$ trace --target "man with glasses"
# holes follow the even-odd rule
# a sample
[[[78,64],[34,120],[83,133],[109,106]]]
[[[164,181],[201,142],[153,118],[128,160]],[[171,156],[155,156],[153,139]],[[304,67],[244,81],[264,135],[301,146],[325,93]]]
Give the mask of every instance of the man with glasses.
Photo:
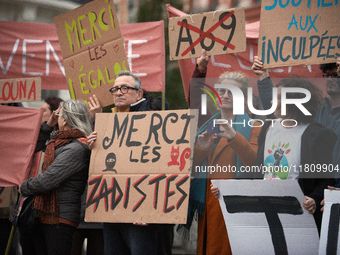
[[[325,78],[326,90],[329,96],[325,98],[325,100],[320,107],[315,118],[315,121],[320,123],[333,131],[337,134],[338,138],[333,151],[333,163],[334,167],[340,168],[340,98],[340,57],[336,63],[321,64],[320,67],[323,73],[323,77]],[[269,109],[271,105],[272,89],[272,83],[269,77],[267,70],[263,69],[263,64],[258,56],[255,56],[252,68],[253,72],[259,76],[258,85],[259,94],[261,99],[262,104],[264,109]],[[340,172],[339,175],[335,174],[336,180],[336,187],[340,187]]]
[[[113,112],[144,111],[150,110],[150,104],[143,96],[143,92],[139,78],[128,71],[122,71],[117,74],[117,77],[112,88],[108,91],[113,95],[113,102],[115,106],[113,109]],[[93,95],[94,96],[89,98],[88,105],[89,109],[92,114],[101,112],[102,108],[100,103],[97,97]]]
[[[157,224],[148,224],[141,222],[136,222],[132,224],[128,223],[103,223],[104,247],[104,254],[157,254],[157,241],[158,237]],[[150,104],[148,100],[143,97],[143,91],[139,78],[128,71],[119,72],[113,86],[109,91],[113,97],[113,102],[115,106],[111,111],[116,113],[123,112],[150,111]],[[101,112],[101,106],[99,101],[95,95],[90,98],[88,104],[90,111],[98,113]],[[96,139],[97,133],[93,132],[88,138],[88,144],[91,149]]]

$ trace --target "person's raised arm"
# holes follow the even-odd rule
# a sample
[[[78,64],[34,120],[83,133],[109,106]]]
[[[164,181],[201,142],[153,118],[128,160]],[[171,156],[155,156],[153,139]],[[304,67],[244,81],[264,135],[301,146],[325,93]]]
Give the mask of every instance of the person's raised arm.
[[[197,58],[197,61],[196,66],[191,78],[204,78],[206,77],[207,67],[210,60],[210,56],[207,55],[205,50],[202,50],[202,54],[201,57]]]
[[[257,82],[258,92],[259,90],[259,96],[264,110],[267,110],[271,108],[272,104],[271,105],[272,97],[273,85],[267,70],[263,68],[263,64],[259,56],[254,56],[252,68],[253,71],[259,78]],[[272,114],[267,117],[271,118],[275,118],[276,117]]]
[[[267,69],[264,69],[264,66],[259,56],[254,56],[252,68],[252,71],[259,77],[259,81],[261,81],[266,78],[269,77],[269,73],[268,73]]]
[[[197,67],[200,72],[206,72],[207,66],[210,60],[210,56],[207,55],[205,50],[203,48],[202,52],[202,56],[198,58],[197,59]]]
[[[89,98],[88,103],[87,103],[90,115],[90,119],[92,119],[94,118],[96,113],[100,113],[102,112],[102,108],[101,104],[99,100],[96,96],[95,93],[93,96]]]
[[[35,152],[37,152],[45,149],[46,146],[46,142],[50,137],[51,132],[53,131],[58,122],[58,119],[56,115],[56,111],[53,111],[49,118],[46,122],[41,123],[41,125],[39,134],[35,150]]]

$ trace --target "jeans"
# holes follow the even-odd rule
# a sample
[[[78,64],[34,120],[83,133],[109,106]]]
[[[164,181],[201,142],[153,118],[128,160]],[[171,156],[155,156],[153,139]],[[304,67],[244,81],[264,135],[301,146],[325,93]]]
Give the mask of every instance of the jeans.
[[[107,255],[115,255],[113,254],[122,255],[126,254],[137,255],[150,255],[157,254],[157,244],[158,232],[157,225],[153,224],[146,226],[137,226],[130,223],[103,223],[104,245],[104,254]]]
[[[76,227],[66,224],[61,223],[53,225],[51,224],[46,224],[40,223],[34,237],[35,247],[38,255],[65,255],[70,254],[72,245],[73,236],[74,230],[75,232]]]

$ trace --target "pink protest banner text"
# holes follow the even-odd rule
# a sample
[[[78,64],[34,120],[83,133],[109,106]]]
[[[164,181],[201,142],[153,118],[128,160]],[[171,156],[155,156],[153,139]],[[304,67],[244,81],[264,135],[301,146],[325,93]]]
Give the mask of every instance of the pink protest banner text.
[[[62,63],[62,59],[56,31],[54,24],[45,24],[17,22],[0,21],[0,31],[1,35],[0,42],[0,79],[29,78],[41,76],[42,89],[68,89],[65,80],[64,68]]]
[[[21,22],[14,22],[0,21],[0,32],[2,35],[0,39],[0,79],[29,78],[36,76],[40,76],[42,89],[64,90],[68,89],[67,83],[65,77],[64,66],[55,25],[53,24],[45,24]],[[122,36],[125,40],[124,47],[127,57],[127,61],[131,71],[141,79],[144,88],[148,91],[164,91],[165,85],[165,55],[164,32],[164,21],[152,22],[120,25]],[[101,59],[103,56],[108,54],[105,48],[99,46],[98,48],[87,49],[89,61],[95,62],[96,58]],[[89,74],[93,85],[96,81],[102,84],[100,72],[96,71],[100,79],[94,77],[94,73],[87,73],[87,76],[81,78],[86,82],[89,78]],[[105,69],[101,72],[103,79],[114,81],[113,72],[107,79]],[[83,90],[92,89],[88,83]],[[71,70],[75,67],[73,62],[69,63]]]

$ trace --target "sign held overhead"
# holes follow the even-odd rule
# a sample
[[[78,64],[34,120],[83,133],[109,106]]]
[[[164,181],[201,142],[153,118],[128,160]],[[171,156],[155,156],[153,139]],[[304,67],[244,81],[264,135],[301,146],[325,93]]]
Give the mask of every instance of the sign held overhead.
[[[238,8],[222,11],[218,11],[206,13],[185,16],[170,18],[169,21],[169,35],[170,59],[173,60],[183,59],[195,57],[200,57],[203,48],[210,55],[215,55],[239,52],[246,51],[245,13],[243,8]]]
[[[310,65],[335,62],[340,55],[340,30],[339,26],[340,20],[340,6],[338,1],[299,1],[263,0],[261,6],[260,31],[258,49],[258,54],[262,59],[265,68],[300,65]]]
[[[116,74],[121,71],[129,70],[126,55],[124,48],[124,40],[121,36],[118,20],[115,10],[113,1],[97,0],[76,9],[55,17],[55,23],[62,53],[64,61],[67,82],[69,87],[71,98],[76,99],[86,100],[95,93],[103,107],[113,104],[112,97],[108,91],[112,86],[115,80]]]

